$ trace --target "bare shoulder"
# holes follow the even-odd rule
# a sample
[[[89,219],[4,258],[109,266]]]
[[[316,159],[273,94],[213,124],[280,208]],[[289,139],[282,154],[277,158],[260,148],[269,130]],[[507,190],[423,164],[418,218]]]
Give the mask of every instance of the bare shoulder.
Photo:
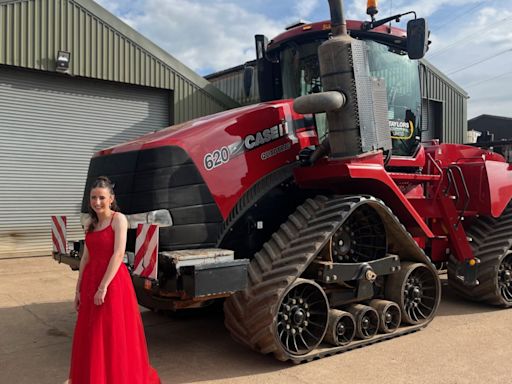
[[[85,219],[83,223],[83,228],[84,232],[88,232],[93,220],[89,217],[90,218]]]
[[[128,227],[128,221],[125,215],[119,212],[116,212],[113,219],[112,226],[116,229],[126,230]]]

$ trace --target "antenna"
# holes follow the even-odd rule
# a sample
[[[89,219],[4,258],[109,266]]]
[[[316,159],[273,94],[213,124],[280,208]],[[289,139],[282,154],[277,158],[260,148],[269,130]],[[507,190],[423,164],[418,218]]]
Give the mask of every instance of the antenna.
[[[391,15],[393,11],[392,12],[393,6],[393,1],[391,0],[390,3],[390,12],[389,14]],[[388,29],[389,27],[389,31],[391,31],[391,20],[389,23]]]

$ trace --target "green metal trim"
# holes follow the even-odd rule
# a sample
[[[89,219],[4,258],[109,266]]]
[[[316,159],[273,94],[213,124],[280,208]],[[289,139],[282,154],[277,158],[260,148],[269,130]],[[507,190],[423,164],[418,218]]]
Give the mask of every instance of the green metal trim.
[[[153,56],[170,67],[173,70],[208,93],[227,107],[232,109],[241,105],[219,90],[205,79],[193,71],[164,50],[139,33],[95,2],[91,0],[67,0],[70,2],[78,4],[102,20],[134,43],[148,51]]]
[[[0,16],[4,14],[6,23],[3,27],[7,33],[2,38],[6,45],[0,48],[0,64],[11,65],[49,71],[54,71],[53,57],[57,50],[73,46],[70,75],[97,78],[139,85],[174,89],[178,86],[184,86],[189,92],[183,96],[188,97],[197,89],[206,99],[211,98],[206,104],[214,103],[223,108],[233,108],[241,105],[222,92],[209,82],[103,8],[91,0],[0,0]],[[186,119],[190,113],[181,115],[179,120]],[[59,26],[64,29],[54,31],[53,25]],[[68,21],[66,25],[61,24],[65,16]],[[60,35],[59,41],[55,41],[56,34]],[[10,4],[21,4],[12,8]],[[140,70],[144,74],[139,76]],[[181,103],[177,98],[176,103]]]

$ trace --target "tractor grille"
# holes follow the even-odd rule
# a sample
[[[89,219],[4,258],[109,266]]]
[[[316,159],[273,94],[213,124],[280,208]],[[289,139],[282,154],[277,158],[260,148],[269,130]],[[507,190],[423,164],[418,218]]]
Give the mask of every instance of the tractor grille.
[[[126,214],[140,213],[160,209],[168,209],[171,213],[174,226],[160,229],[160,250],[173,250],[214,246],[223,220],[218,208],[209,190],[197,169],[184,150],[178,147],[167,146],[157,148],[102,156],[93,158],[90,163],[82,205],[82,212],[87,212],[91,184],[99,176],[108,176],[115,184],[116,198],[121,211]],[[134,246],[135,230],[129,230],[127,250],[133,251]]]

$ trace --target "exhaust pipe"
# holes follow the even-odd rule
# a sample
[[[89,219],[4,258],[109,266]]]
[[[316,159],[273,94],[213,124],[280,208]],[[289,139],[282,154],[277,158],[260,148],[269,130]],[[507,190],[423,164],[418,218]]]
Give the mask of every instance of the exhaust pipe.
[[[375,85],[369,77],[369,70],[364,43],[353,39],[347,32],[346,22],[344,17],[342,0],[328,0],[331,14],[331,25],[332,37],[322,43],[318,49],[321,81],[323,89],[323,93],[301,96],[294,101],[294,109],[301,114],[325,112],[327,119],[328,141],[319,146],[312,156],[312,162],[328,153],[331,158],[350,158],[380,148],[389,149],[391,145],[391,138],[382,141],[375,127],[383,127],[388,130],[387,115],[387,107],[385,97],[385,88],[379,85]],[[379,108],[375,108],[373,104],[378,104]],[[384,99],[376,103],[380,99]]]
[[[329,0],[329,4],[331,16],[331,29],[333,37],[321,44],[318,51],[321,78],[323,91],[335,91],[341,93],[344,97],[344,105],[339,109],[327,112],[327,116],[331,157],[348,157],[357,155],[361,153],[360,144],[357,105],[357,96],[353,91],[354,77],[351,43],[354,39],[348,35],[346,23],[343,11],[343,5],[342,0]]]
[[[334,37],[335,36],[347,35],[347,31],[346,22],[344,16],[343,8],[343,4],[342,0],[328,0],[330,9],[331,23],[331,31]]]

